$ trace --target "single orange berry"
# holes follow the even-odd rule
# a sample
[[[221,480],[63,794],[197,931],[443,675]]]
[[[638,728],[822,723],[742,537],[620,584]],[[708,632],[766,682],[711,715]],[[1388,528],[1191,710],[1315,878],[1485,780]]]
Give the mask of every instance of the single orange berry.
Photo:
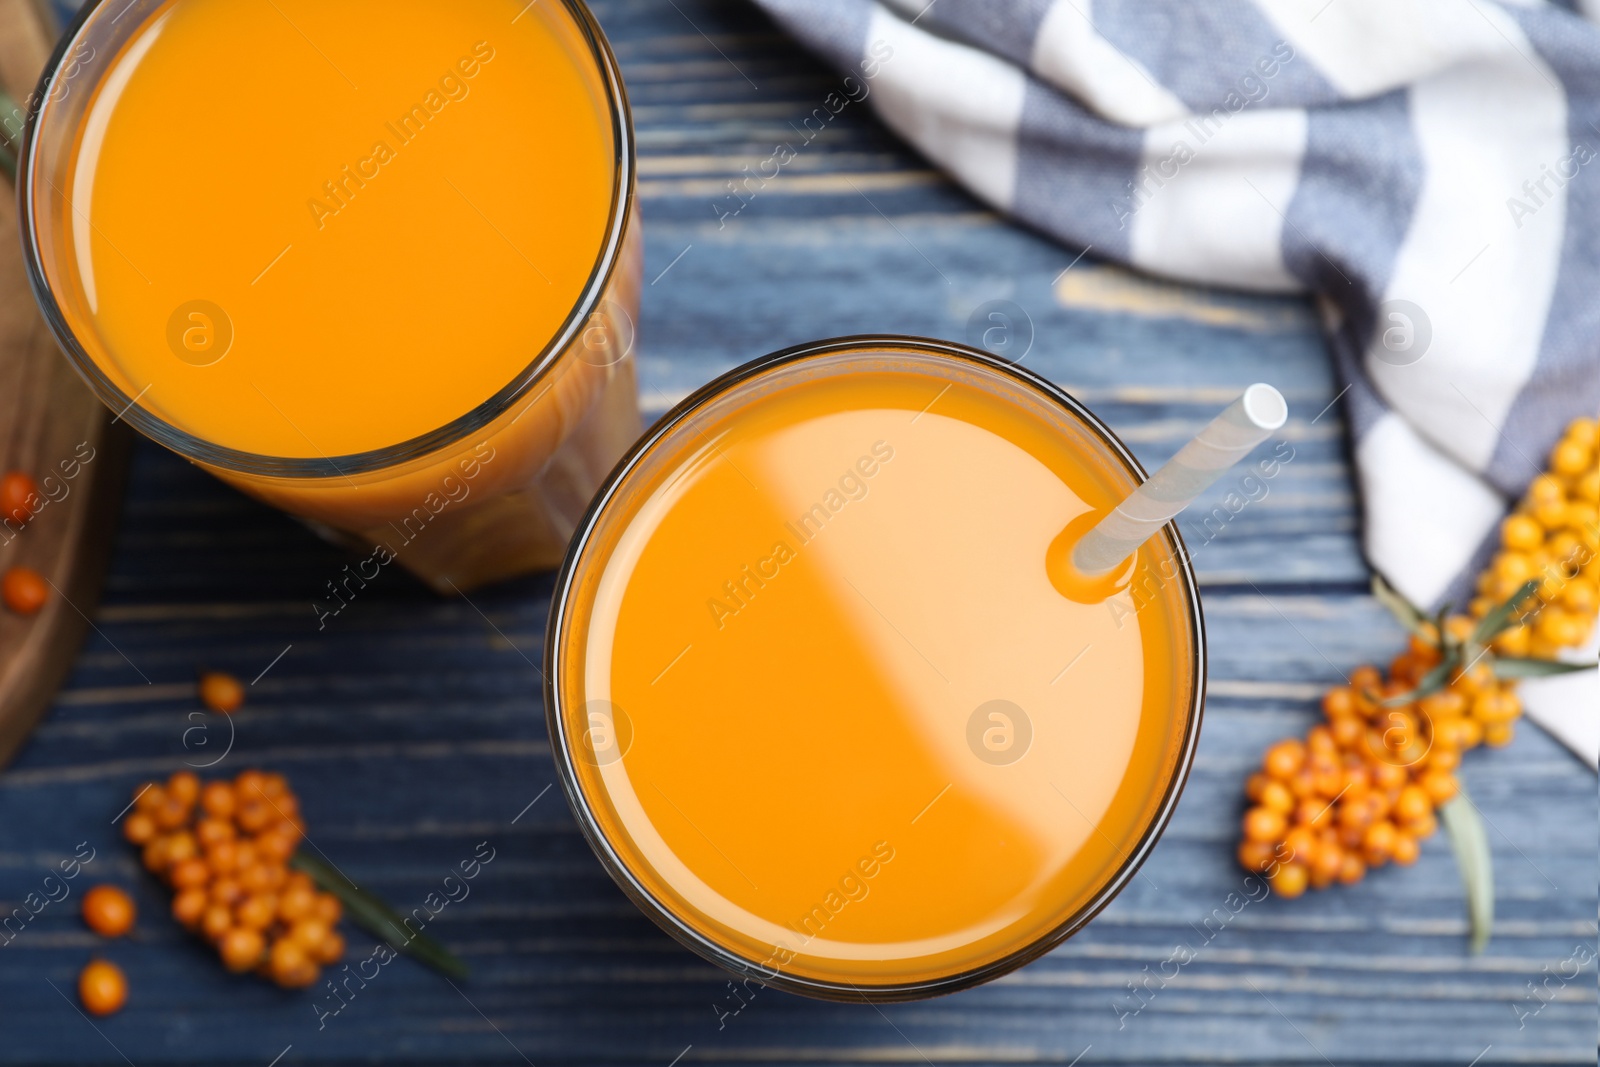
[[[311,984],[317,977],[317,968],[304,948],[297,940],[285,936],[273,943],[270,950],[269,967],[272,978],[280,985],[293,988]]]
[[[201,847],[208,851],[225,842],[231,842],[238,836],[231,820],[209,816],[198,821],[194,830],[196,838]]]
[[[202,858],[194,857],[175,864],[169,870],[169,879],[175,890],[202,889],[210,882],[212,870]]]
[[[1370,826],[1365,833],[1363,840],[1364,847],[1368,855],[1390,856],[1400,833],[1392,822],[1380,821]]]
[[[159,829],[154,820],[147,812],[135,811],[128,814],[123,823],[123,829],[124,837],[131,843],[137,845],[146,845],[157,835]]]
[[[1418,785],[1408,785],[1402,789],[1394,808],[1395,817],[1400,821],[1407,822],[1418,820],[1429,814],[1432,809],[1432,802],[1427,791]]]
[[[231,909],[243,901],[248,894],[236,879],[226,876],[214,879],[209,888],[210,897],[214,902]]]
[[[225,967],[232,972],[241,973],[256,967],[260,963],[266,947],[265,939],[259,929],[239,925],[227,931],[220,940],[218,946],[220,955]]]
[[[329,930],[312,954],[317,963],[328,965],[335,963],[343,957],[346,947],[345,939],[335,931]]]
[[[121,889],[110,885],[98,885],[88,891],[83,898],[82,913],[85,923],[96,933],[105,937],[118,937],[128,932],[134,924],[136,916],[136,907],[130,896]]]
[[[1366,868],[1358,853],[1351,851],[1346,851],[1343,857],[1338,879],[1343,884],[1353,884],[1360,881],[1365,876]]]
[[[1423,774],[1419,781],[1420,785],[1435,805],[1442,804],[1453,798],[1459,792],[1459,784],[1448,769],[1441,769],[1435,761],[1430,760],[1431,769]]]
[[[176,864],[196,857],[200,854],[197,840],[191,832],[183,830],[170,834],[167,838],[167,859],[169,864]]]
[[[220,820],[231,819],[236,807],[236,798],[233,786],[229,782],[215,781],[206,784],[201,790],[200,805],[209,816]]]
[[[1322,886],[1330,884],[1337,878],[1343,866],[1344,854],[1336,840],[1325,840],[1320,842],[1314,856],[1310,873],[1312,880]]]
[[[189,821],[191,808],[177,799],[169,795],[164,798],[162,803],[153,813],[158,826],[166,830],[175,830],[186,826]]]
[[[1280,839],[1287,828],[1286,821],[1283,814],[1265,807],[1255,807],[1246,812],[1243,821],[1243,833],[1247,840],[1268,842]]]
[[[1235,853],[1241,866],[1250,871],[1263,872],[1275,861],[1275,850],[1272,842],[1252,841],[1247,840],[1240,843]]]
[[[1269,880],[1274,892],[1286,898],[1296,898],[1305,892],[1309,879],[1307,868],[1298,863],[1282,863]]]
[[[1518,551],[1529,552],[1542,546],[1544,541],[1544,529],[1530,516],[1521,513],[1510,516],[1502,524],[1502,541],[1506,548]]]
[[[191,807],[197,802],[201,788],[200,778],[191,771],[185,770],[174,773],[166,782],[167,795],[187,807]]]
[[[201,675],[198,685],[200,701],[209,709],[219,714],[231,714],[243,705],[245,698],[245,689],[238,679],[224,672],[207,672]]]
[[[328,893],[319,893],[313,910],[313,914],[331,927],[337,923],[342,916],[342,904],[338,898]]]
[[[1391,856],[1395,863],[1402,865],[1410,865],[1417,860],[1419,853],[1419,846],[1416,838],[1403,831],[1398,831],[1390,851]]]
[[[222,904],[213,902],[207,904],[202,914],[200,925],[201,932],[206,939],[214,943],[219,942],[233,927],[231,909]]]
[[[1295,824],[1319,829],[1328,826],[1332,820],[1333,805],[1329,800],[1322,797],[1306,797],[1299,800],[1294,813]]]
[[[290,924],[313,914],[316,902],[316,891],[309,886],[299,882],[286,884],[279,898],[278,907],[278,917],[283,921]]]
[[[18,566],[8,569],[0,579],[0,598],[11,611],[20,615],[34,615],[48,602],[49,588],[43,576],[31,568]]]
[[[186,928],[193,929],[198,928],[209,906],[209,902],[206,890],[202,887],[191,887],[180,891],[175,895],[171,907],[173,918]]]
[[[23,472],[13,469],[0,478],[0,519],[19,527],[25,525],[43,507],[34,478]]]
[[[1288,780],[1302,767],[1305,757],[1305,745],[1296,739],[1287,739],[1276,744],[1267,750],[1263,760],[1263,767],[1267,774],[1281,780]]]
[[[127,983],[123,972],[114,964],[102,959],[91,960],[80,974],[78,989],[81,1002],[86,1012],[95,1015],[109,1015],[121,1009],[127,1000]]]
[[[1355,714],[1356,709],[1354,692],[1348,687],[1338,686],[1327,691],[1324,696],[1322,704],[1325,714],[1331,719],[1343,716]]]
[[[235,919],[240,926],[258,930],[264,929],[271,924],[276,914],[277,900],[275,896],[269,893],[248,895],[235,909]]]
[[[308,954],[313,954],[330,932],[328,925],[313,917],[306,917],[295,922],[291,927],[287,936],[297,941]]]
[[[1263,788],[1260,795],[1257,799],[1262,807],[1287,815],[1295,807],[1295,797],[1288,787],[1282,782],[1272,778]]]

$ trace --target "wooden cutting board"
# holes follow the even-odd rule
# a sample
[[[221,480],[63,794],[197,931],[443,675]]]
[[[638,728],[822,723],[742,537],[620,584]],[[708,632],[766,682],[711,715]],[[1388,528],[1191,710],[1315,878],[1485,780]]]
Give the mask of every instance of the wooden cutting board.
[[[15,190],[0,171],[0,337],[0,471],[21,470],[35,478],[47,502],[23,530],[0,529],[0,572],[17,565],[32,567],[55,585],[44,609],[29,618],[0,607],[0,767],[10,761],[50,703],[89,631],[108,563],[125,480],[132,435],[126,424],[117,423],[62,356],[30,293],[21,253]],[[20,105],[28,99],[53,47],[54,32],[32,0],[0,0],[0,85]]]

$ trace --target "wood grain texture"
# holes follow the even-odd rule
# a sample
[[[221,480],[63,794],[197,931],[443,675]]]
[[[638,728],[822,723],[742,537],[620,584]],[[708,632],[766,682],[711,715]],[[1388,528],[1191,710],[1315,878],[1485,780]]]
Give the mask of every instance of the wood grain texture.
[[[538,691],[548,576],[442,602],[400,573],[387,573],[321,631],[311,604],[348,558],[154,446],[140,446],[99,627],[49,718],[0,784],[0,899],[13,908],[82,840],[99,850],[85,877],[130,885],[144,910],[135,938],[106,946],[84,931],[69,902],[48,907],[0,951],[0,1061],[22,1063],[313,1063],[856,1064],[1423,1064],[1590,1063],[1596,1049],[1595,964],[1530,996],[1581,945],[1594,952],[1599,824],[1593,775],[1531,726],[1508,749],[1473,753],[1462,775],[1491,824],[1500,924],[1486,955],[1468,958],[1462,894],[1444,839],[1425,841],[1418,865],[1295,901],[1253,902],[1221,924],[1214,912],[1245,885],[1231,858],[1243,777],[1269,742],[1313,723],[1321,690],[1357,663],[1390,655],[1403,637],[1366,590],[1337,393],[1311,312],[1303,303],[1169,286],[1084,259],[1062,276],[1076,255],[1006,223],[945,183],[853,106],[736,217],[719,222],[712,206],[721,184],[768,156],[833,85],[832,77],[737,0],[606,0],[595,8],[616,43],[639,115],[647,257],[639,355],[650,414],[726,368],[783,345],[851,331],[892,330],[963,339],[974,307],[1007,298],[1025,309],[1037,335],[1026,363],[1083,396],[1149,465],[1161,462],[1247,382],[1270,379],[1290,398],[1292,461],[1197,554],[1210,639],[1212,685],[1195,770],[1172,824],[1141,876],[1085,931],[1038,963],[977,991],[883,1010],[761,992],[735,1016],[725,976],[675,946],[612,887],[554,789]],[[409,910],[483,840],[498,851],[464,903],[449,906],[429,928],[474,968],[457,990],[405,960],[391,965],[320,1029],[313,998],[230,976],[165,916],[164,892],[141,873],[111,824],[142,777],[216,759],[229,743],[229,722],[193,718],[193,671],[203,663],[255,680],[221,770],[260,764],[286,771],[300,790],[314,843],[353,877]],[[118,960],[134,980],[130,1008],[92,1029],[61,996],[92,952]],[[1127,984],[1160,972],[1180,943],[1199,954],[1138,1010]],[[355,935],[352,960],[370,952],[370,939]]]
[[[55,590],[39,614],[27,618],[0,609],[0,767],[9,761],[64,679],[90,625],[90,617],[107,567],[130,441],[125,428],[110,426],[112,417],[62,357],[31,296],[20,251],[17,205],[10,182],[0,181],[0,312],[0,469],[27,471],[40,485],[42,507],[24,530],[0,522],[0,570],[25,565],[48,578]],[[13,99],[25,103],[54,43],[41,12],[30,0],[0,0],[0,84]]]

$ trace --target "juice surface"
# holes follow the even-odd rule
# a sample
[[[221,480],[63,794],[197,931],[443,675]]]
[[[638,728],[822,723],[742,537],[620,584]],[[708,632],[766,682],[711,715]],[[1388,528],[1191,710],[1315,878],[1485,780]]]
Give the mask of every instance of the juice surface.
[[[331,457],[387,447],[441,427],[485,402],[535,359],[573,308],[602,250],[613,196],[615,150],[604,88],[569,16],[558,6],[505,0],[173,0],[148,19],[114,57],[83,124],[70,183],[72,250],[64,266],[83,294],[66,312],[98,364],[128,396],[181,430],[226,447],[270,456]]]
[[[1112,878],[1155,817],[1185,738],[1195,681],[1188,619],[1177,580],[1160,583],[1145,607],[1076,604],[1055,593],[1045,573],[1045,549],[1070,518],[1111,504],[1131,482],[1090,436],[995,372],[955,375],[911,359],[896,367],[852,366],[776,384],[672,433],[632,473],[584,549],[557,673],[579,784],[606,838],[646,891],[688,926],[748,960],[798,976],[860,985],[908,983],[957,974],[1007,956],[1065,922]]]

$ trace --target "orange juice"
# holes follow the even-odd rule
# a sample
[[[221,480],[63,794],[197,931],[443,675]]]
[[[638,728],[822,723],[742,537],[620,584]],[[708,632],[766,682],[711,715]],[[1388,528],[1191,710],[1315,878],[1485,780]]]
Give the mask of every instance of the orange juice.
[[[514,0],[170,0],[138,4],[126,18],[111,5],[86,29],[101,34],[38,119],[50,165],[34,160],[36,250],[57,315],[92,381],[131,421],[244,486],[315,520],[378,540],[433,494],[448,500],[447,476],[464,486],[463,456],[485,473],[472,502],[448,517],[482,536],[489,522],[457,518],[495,497],[529,493],[595,407],[620,426],[557,463],[555,492],[582,502],[637,429],[627,339],[636,294],[637,254],[626,228],[631,169],[619,87],[593,22],[575,6]],[[399,557],[434,578],[477,580],[455,549],[441,569],[432,565],[448,535],[431,532],[429,543]],[[566,530],[552,529],[539,562],[554,563],[579,505],[566,501]],[[502,506],[496,525],[518,520]],[[517,536],[550,524],[534,519]]]
[[[788,988],[823,995],[915,996],[982,979],[1030,958],[1088,919],[1130,875],[1170,810],[1197,733],[1203,658],[1193,585],[1171,530],[1142,549],[1134,567],[1145,599],[1082,604],[1059,595],[1046,574],[1046,549],[1071,519],[1115,504],[1139,478],[1137,466],[1092,417],[1046,385],[976,352],[902,339],[824,345],[772,359],[689,400],[625,462],[568,560],[551,618],[548,706],[564,782],[592,841],[621,883],[667,928],[711,958]]]

